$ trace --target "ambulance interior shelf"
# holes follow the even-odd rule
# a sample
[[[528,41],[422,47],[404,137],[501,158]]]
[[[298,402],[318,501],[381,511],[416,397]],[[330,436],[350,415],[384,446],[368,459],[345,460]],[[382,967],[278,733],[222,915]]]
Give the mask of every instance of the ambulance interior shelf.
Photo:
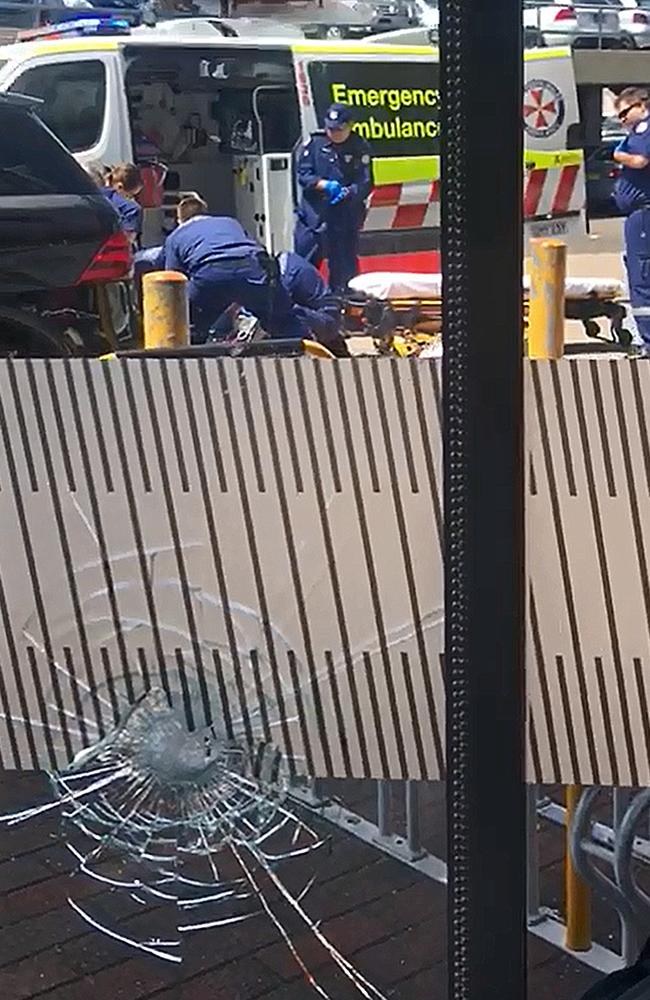
[[[278,152],[286,156],[288,175],[290,171],[290,152],[300,134],[299,113],[294,89],[285,82],[259,81],[254,70],[239,75],[234,68],[226,80],[207,79],[197,74],[193,82],[186,65],[172,55],[166,59],[133,61],[127,73],[127,91],[135,156],[140,164],[164,164],[166,176],[160,205],[145,211],[144,244],[153,246],[173,228],[175,207],[180,196],[186,191],[199,191],[205,198],[212,213],[236,215],[256,238],[261,232],[251,230],[260,211],[252,209],[256,194],[248,182],[242,183],[242,169],[254,170],[263,154]]]

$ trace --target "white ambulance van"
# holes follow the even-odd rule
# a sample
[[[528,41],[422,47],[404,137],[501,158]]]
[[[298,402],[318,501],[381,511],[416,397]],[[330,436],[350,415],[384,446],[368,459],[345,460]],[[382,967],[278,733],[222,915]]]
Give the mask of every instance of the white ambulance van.
[[[438,267],[439,230],[440,122],[439,64],[436,50],[427,45],[356,42],[311,42],[293,37],[224,37],[208,25],[189,33],[186,22],[176,31],[173,26],[131,29],[123,22],[92,18],[41,30],[28,39],[0,48],[0,90],[32,95],[43,101],[38,113],[83,164],[135,162],[142,167],[146,182],[141,198],[145,209],[145,245],[155,245],[173,226],[175,204],[184,191],[199,190],[214,213],[236,215],[249,232],[274,253],[291,247],[296,193],[292,161],[301,142],[319,126],[328,105],[334,100],[353,105],[357,118],[355,128],[372,144],[374,181],[362,241],[363,270],[427,270]],[[526,53],[526,86],[523,103],[525,139],[525,213],[529,235],[570,235],[584,226],[585,189],[582,153],[570,146],[579,118],[570,51],[549,49]]]

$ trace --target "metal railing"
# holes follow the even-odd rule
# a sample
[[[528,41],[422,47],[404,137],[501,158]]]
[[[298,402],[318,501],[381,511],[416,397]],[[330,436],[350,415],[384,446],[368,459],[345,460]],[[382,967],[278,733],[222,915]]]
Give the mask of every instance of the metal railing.
[[[566,5],[540,2],[540,0],[525,0],[523,5],[524,27],[524,40],[527,47],[533,47],[537,45],[551,45],[567,41],[574,47],[579,48],[589,47],[599,49],[630,49],[635,47],[634,38],[621,21],[621,14],[625,17],[634,11],[628,11],[614,3],[591,4],[567,1]],[[556,20],[562,10],[570,11],[576,15],[576,19]],[[590,24],[578,24],[578,15],[588,15]],[[640,11],[649,14],[647,32],[650,37],[650,12]],[[611,23],[615,16],[617,24]]]

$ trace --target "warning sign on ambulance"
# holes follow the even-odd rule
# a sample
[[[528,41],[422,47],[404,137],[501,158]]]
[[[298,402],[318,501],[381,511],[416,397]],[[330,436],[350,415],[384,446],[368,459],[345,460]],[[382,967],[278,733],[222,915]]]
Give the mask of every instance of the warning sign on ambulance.
[[[318,121],[322,122],[328,106],[335,102],[350,106],[355,112],[354,129],[371,143],[373,156],[388,157],[414,155],[435,155],[439,153],[440,124],[440,98],[438,65],[428,61],[420,63],[384,63],[377,61],[359,63],[332,60],[325,62],[310,62],[309,75]]]

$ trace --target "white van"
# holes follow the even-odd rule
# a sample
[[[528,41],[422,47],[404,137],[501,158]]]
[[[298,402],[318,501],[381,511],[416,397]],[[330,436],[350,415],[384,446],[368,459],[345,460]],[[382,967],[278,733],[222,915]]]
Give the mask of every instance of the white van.
[[[369,140],[373,151],[374,189],[370,198],[361,249],[364,269],[427,270],[438,267],[440,91],[437,52],[427,45],[303,41],[294,38],[224,37],[218,32],[147,28],[130,29],[121,23],[98,26],[96,18],[90,35],[81,25],[42,30],[35,38],[0,48],[0,88],[42,98],[41,116],[83,163],[137,162],[145,172],[145,244],[154,245],[173,227],[174,207],[183,191],[199,190],[215,213],[232,214],[273,253],[292,247],[294,197],[293,158],[297,146],[318,126],[329,103],[336,100],[353,105],[357,114],[356,128]],[[526,53],[527,80],[524,107],[526,189],[525,210],[530,235],[567,235],[583,225],[585,196],[582,152],[569,148],[571,127],[578,125],[578,108],[570,53],[562,49]]]

